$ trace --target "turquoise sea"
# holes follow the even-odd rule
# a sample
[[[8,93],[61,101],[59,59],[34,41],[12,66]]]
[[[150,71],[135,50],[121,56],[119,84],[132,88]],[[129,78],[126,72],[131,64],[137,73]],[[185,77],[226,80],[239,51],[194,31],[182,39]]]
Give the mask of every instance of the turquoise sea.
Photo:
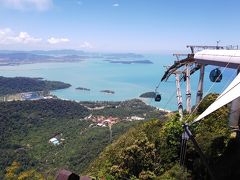
[[[164,66],[173,64],[175,58],[171,55],[144,55],[144,59],[151,60],[154,64],[116,64],[107,62],[100,58],[98,59],[90,59],[81,62],[50,63],[27,64],[15,66],[0,66],[0,75],[8,77],[22,76],[27,77],[41,77],[47,80],[55,80],[69,83],[73,86],[67,89],[52,91],[52,93],[60,98],[64,99],[80,101],[117,101],[138,98],[140,94],[150,91],[155,91],[155,88],[159,82],[165,70]],[[177,110],[175,80],[173,76],[166,82],[161,82],[158,92],[162,95],[162,101],[157,103],[152,100],[147,100],[145,101],[151,105],[165,109],[172,110]],[[224,71],[222,82],[214,84],[210,82],[208,77],[210,70],[215,68],[207,65],[204,86],[204,92],[206,93],[213,84],[210,92],[222,92],[235,76],[236,72],[228,69]],[[192,100],[194,106],[199,72],[197,72],[191,77]],[[114,90],[116,94],[105,94],[99,91],[101,90],[107,90]],[[185,83],[182,81],[182,88],[183,100],[185,100]],[[77,87],[83,87],[91,89],[91,91],[86,91],[76,90]]]

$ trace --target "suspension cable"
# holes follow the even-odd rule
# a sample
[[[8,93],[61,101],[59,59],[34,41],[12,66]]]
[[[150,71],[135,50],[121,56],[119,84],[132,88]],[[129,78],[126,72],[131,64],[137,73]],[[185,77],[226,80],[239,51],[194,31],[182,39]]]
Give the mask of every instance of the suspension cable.
[[[213,87],[216,83],[216,81],[226,69],[230,63],[230,61],[233,56],[230,56],[228,62],[224,68],[222,73],[220,73],[216,79],[208,90],[205,94],[208,94]],[[203,100],[203,97],[201,100],[196,106],[192,112],[192,114],[191,112],[188,118],[187,121],[191,118],[192,115],[197,109]],[[234,56],[236,53],[235,51],[235,53]]]
[[[222,73],[219,74],[215,81],[214,81],[208,90],[205,94],[208,94],[216,84],[216,80],[219,78],[224,71],[225,73],[225,71],[228,66],[230,62],[228,62],[226,66],[224,68],[222,72]],[[187,123],[191,117],[195,112],[201,103],[204,99],[205,98],[202,98],[199,103],[195,106],[194,110],[190,113],[186,121]]]
[[[186,156],[186,146],[187,146],[186,142],[183,142],[187,140],[183,137],[182,138],[181,145],[180,160],[180,165],[184,166],[184,164]],[[227,64],[224,68],[222,73],[220,73],[216,79],[205,94],[208,94],[212,88],[213,88],[216,83],[216,81],[220,76],[225,71],[228,66],[230,62],[230,60],[232,57],[232,55],[229,59],[229,60]],[[186,121],[188,122],[191,117],[193,114],[197,109],[203,100],[202,98],[201,100],[196,106],[192,112],[190,114]],[[232,112],[229,114],[233,113],[235,112]],[[237,111],[236,109],[235,113]],[[185,133],[184,131],[183,135]],[[239,66],[238,67],[239,69]]]

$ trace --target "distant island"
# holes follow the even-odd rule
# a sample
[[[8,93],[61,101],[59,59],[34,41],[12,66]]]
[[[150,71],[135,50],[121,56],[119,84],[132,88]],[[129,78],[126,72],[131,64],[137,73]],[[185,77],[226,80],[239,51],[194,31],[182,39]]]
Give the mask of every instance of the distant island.
[[[0,50],[0,66],[11,66],[23,64],[43,63],[54,62],[79,62],[87,60],[95,59],[99,59],[103,60],[106,59],[111,63],[116,63],[129,64],[138,63],[151,64],[152,62],[148,60],[134,60],[128,61],[128,59],[139,59],[145,57],[139,54],[129,53],[106,53],[101,54],[97,53],[87,52],[76,50],[66,50],[62,49],[64,50],[52,50],[46,51],[42,50],[24,51],[22,51]]]
[[[102,55],[109,59],[119,59],[134,58],[143,58],[144,56],[140,54],[130,53],[111,53],[107,54],[104,54]]]
[[[155,98],[156,94],[155,92],[147,92],[142,94],[138,97],[145,98]]]
[[[77,90],[90,91],[90,89],[82,87],[77,87],[76,90]]]
[[[0,66],[14,65],[27,64],[39,63],[54,62],[76,62],[85,60],[90,57],[83,55],[65,55],[57,56],[51,55],[35,54],[27,52],[17,52],[13,53],[0,53]]]
[[[61,89],[69,88],[72,85],[63,82],[57,81],[50,81],[44,80],[40,78],[19,77],[6,77],[0,76],[0,85],[1,83],[0,90],[0,96],[2,96],[12,94],[27,92],[42,91],[47,91]]]
[[[110,63],[125,64],[153,64],[153,62],[149,60],[129,60],[131,61],[127,60],[104,60],[110,62]]]
[[[106,93],[109,94],[114,94],[115,92],[111,90],[101,90],[100,92]]]

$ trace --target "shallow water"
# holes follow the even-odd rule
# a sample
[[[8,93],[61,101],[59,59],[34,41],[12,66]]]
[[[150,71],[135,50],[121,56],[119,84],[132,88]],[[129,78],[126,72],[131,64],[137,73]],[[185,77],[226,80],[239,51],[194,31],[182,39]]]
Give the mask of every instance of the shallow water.
[[[101,59],[92,59],[81,62],[71,63],[66,62],[64,63],[47,63],[29,64],[14,66],[0,66],[0,75],[8,77],[20,76],[31,77],[41,77],[47,80],[55,80],[69,83],[73,86],[71,88],[53,91],[52,94],[64,99],[82,101],[117,101],[138,98],[140,94],[150,91],[155,91],[155,88],[159,82],[165,70],[164,65],[171,65],[175,59],[170,55],[145,55],[144,59],[151,60],[154,64],[112,64]],[[158,90],[162,96],[162,101],[158,103],[154,102],[154,100],[146,100],[147,103],[164,109],[173,110],[177,110],[175,81],[174,77],[171,77],[168,82],[162,82]],[[210,92],[222,92],[223,90],[230,82],[235,77],[236,72],[228,69],[223,72],[223,79],[221,83],[217,83],[211,88]],[[195,102],[195,97],[199,73],[197,72],[191,77],[192,99],[193,105]],[[206,93],[213,84],[208,77],[210,70],[214,68],[213,66],[207,66],[204,84],[204,92]],[[185,102],[185,83],[182,81],[182,89],[183,99]],[[100,92],[102,90],[113,90],[116,94],[107,94]],[[76,90],[77,87],[82,87],[91,89],[91,91]]]

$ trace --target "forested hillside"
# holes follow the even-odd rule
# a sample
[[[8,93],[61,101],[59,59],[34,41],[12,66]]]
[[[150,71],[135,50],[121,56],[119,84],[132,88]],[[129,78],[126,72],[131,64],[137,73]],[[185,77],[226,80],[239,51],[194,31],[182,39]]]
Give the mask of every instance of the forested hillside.
[[[112,179],[177,179],[210,179],[207,171],[194,147],[189,140],[188,145],[185,163],[186,166],[185,171],[179,166],[179,159],[181,135],[183,131],[181,122],[179,122],[179,117],[177,114],[173,114],[166,122],[163,122],[158,119],[147,122],[131,129],[112,144],[107,147],[94,162],[89,167],[85,172],[85,174]],[[236,164],[240,161],[240,149],[239,142],[235,139],[230,139],[230,132],[227,119],[228,115],[228,107],[226,106],[206,117],[202,122],[190,127],[214,172],[216,179],[238,179],[240,170]],[[216,98],[217,94],[209,94],[200,105],[197,113],[193,116],[196,116],[206,109]],[[186,117],[185,121],[191,121],[194,117]]]
[[[52,90],[68,88],[72,85],[64,83],[63,82],[55,81],[49,81],[43,80],[40,78],[19,77],[12,77],[14,78],[0,76],[0,96],[6,95],[9,94],[13,94],[25,92],[40,91],[48,91]]]
[[[47,99],[49,100],[0,102],[0,152],[2,155],[0,158],[0,178],[13,179],[27,177],[31,179],[54,179],[57,171],[62,168],[70,170],[78,174],[111,179],[203,179],[210,179],[209,175],[198,154],[190,141],[188,143],[185,162],[185,170],[179,166],[179,159],[181,135],[183,131],[182,124],[179,120],[178,114],[173,113],[167,116],[152,107],[146,105],[138,100],[133,100],[121,102],[84,102],[80,103],[55,99]],[[225,106],[204,119],[205,120],[200,123],[190,127],[196,139],[203,151],[217,179],[238,179],[240,170],[238,164],[240,160],[240,143],[234,138],[230,138],[231,133],[227,121],[229,110],[228,106]],[[94,116],[118,117],[120,121],[113,125],[112,129],[113,143],[110,145],[109,132],[109,127],[103,127],[93,126],[91,120],[85,117]],[[202,112],[214,101],[217,96],[216,94],[209,94],[202,102],[198,108],[197,112],[191,117],[185,116],[185,121],[192,121],[192,119]],[[129,116],[139,116],[148,119],[154,118],[156,120],[144,121],[121,121]],[[49,142],[52,137],[57,137],[60,141],[59,145],[55,145]]]
[[[54,178],[59,169],[64,168],[80,174],[86,169],[89,165],[110,142],[109,136],[109,128],[96,126],[97,123],[93,126],[91,119],[84,119],[91,114],[95,116],[102,115],[106,117],[111,116],[119,118],[119,123],[112,125],[112,137],[114,141],[129,128],[143,122],[141,121],[122,121],[122,118],[129,116],[143,116],[158,115],[159,117],[164,114],[138,100],[131,100],[123,102],[85,102],[79,103],[71,101],[67,101],[56,99],[45,99],[47,100],[0,102],[0,154],[0,179],[6,178],[11,179],[16,179],[22,177],[28,177],[31,179],[50,178]],[[60,143],[59,145],[55,145],[49,142],[52,137],[57,137]],[[102,107],[106,107],[99,110],[94,109],[94,107]],[[95,110],[90,110],[92,108]]]

